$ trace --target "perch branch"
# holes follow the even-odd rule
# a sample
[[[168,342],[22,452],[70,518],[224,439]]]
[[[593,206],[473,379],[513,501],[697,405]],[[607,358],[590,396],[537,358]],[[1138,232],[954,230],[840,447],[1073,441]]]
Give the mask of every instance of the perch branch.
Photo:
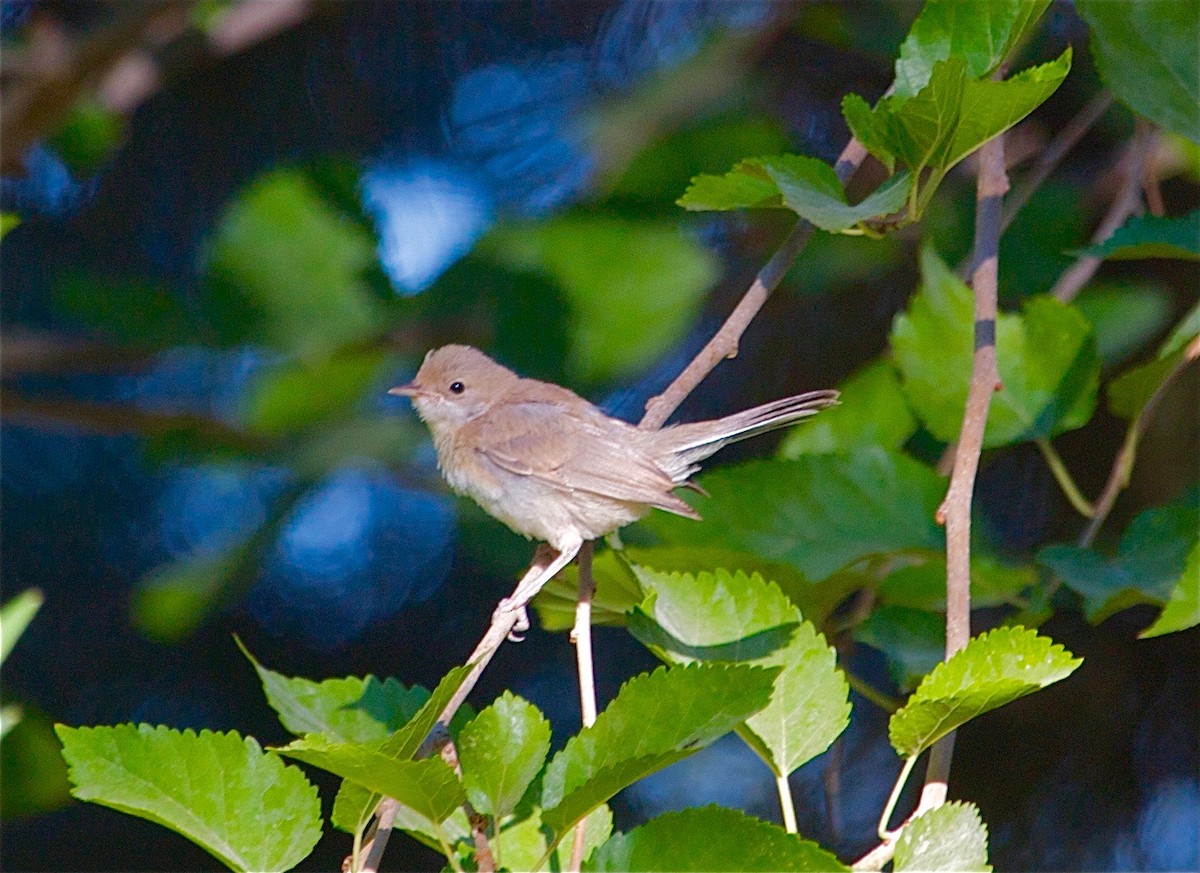
[[[574,627],[570,636],[576,647],[582,725],[585,729],[595,723],[597,714],[591,634],[591,610],[595,589],[595,582],[592,570],[593,542],[587,541],[581,547],[577,558],[579,575],[578,594]],[[568,872],[578,873],[582,865],[586,827],[586,819],[581,821],[575,826]]]

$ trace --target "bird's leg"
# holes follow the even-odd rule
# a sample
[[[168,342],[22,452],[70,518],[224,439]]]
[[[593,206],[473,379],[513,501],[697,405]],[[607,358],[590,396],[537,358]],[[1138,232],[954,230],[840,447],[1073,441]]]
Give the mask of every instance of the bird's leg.
[[[499,603],[496,612],[518,612],[517,619],[510,639],[520,640],[520,634],[530,627],[526,606],[548,581],[552,578],[575,557],[582,545],[582,539],[566,543],[559,551],[548,545],[540,545],[536,551],[533,564],[510,595]]]

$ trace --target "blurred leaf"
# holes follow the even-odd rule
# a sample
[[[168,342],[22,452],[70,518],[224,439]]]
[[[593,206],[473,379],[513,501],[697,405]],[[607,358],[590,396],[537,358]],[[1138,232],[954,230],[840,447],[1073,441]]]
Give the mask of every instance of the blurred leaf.
[[[0,240],[4,239],[8,232],[21,224],[22,220],[20,216],[14,213],[8,212],[0,212]]]
[[[918,424],[908,407],[895,369],[887,360],[879,359],[870,363],[839,384],[841,404],[825,411],[803,426],[791,429],[780,444],[778,455],[784,458],[796,458],[802,455],[852,451],[861,447],[875,445],[888,449],[899,449],[915,431]]]
[[[1186,215],[1175,217],[1158,217],[1150,214],[1133,216],[1103,242],[1083,250],[1080,254],[1111,260],[1124,260],[1154,258],[1168,258],[1188,260],[1200,260],[1200,208]]]
[[[1050,292],[1057,278],[1070,267],[1074,259],[1069,250],[1077,249],[1089,229],[1085,223],[1086,215],[1080,208],[1078,184],[1051,179],[1039,185],[1026,204],[1018,211],[1011,224],[1001,235],[999,253],[999,297],[1003,306],[1033,295]],[[968,229],[974,225],[974,218],[964,221]],[[941,248],[943,256],[949,253]]]
[[[208,616],[216,606],[220,595],[230,583],[232,576],[244,561],[247,546],[244,542],[216,555],[204,554],[186,557],[158,568],[138,582],[132,597],[132,619],[138,630],[150,639],[161,642],[175,642],[191,634]]]
[[[71,171],[78,174],[91,174],[101,166],[118,146],[125,133],[123,115],[107,108],[97,99],[87,98],[75,103],[62,126],[49,138],[48,142]]]
[[[592,624],[602,626],[623,626],[628,611],[641,601],[643,593],[636,577],[625,560],[611,548],[596,554],[593,560],[592,571],[596,589],[592,601]],[[533,604],[538,612],[543,628],[549,631],[563,631],[573,627],[578,591],[578,565],[571,564],[551,580],[534,599]]]
[[[535,224],[498,230],[483,242],[484,251],[509,268],[536,269],[554,278],[562,288],[571,307],[573,340],[567,369],[574,378],[593,382],[632,374],[669,348],[683,335],[698,310],[704,292],[717,280],[721,269],[715,256],[671,226],[602,216],[573,215]]]
[[[1121,537],[1116,556],[1110,559],[1093,550],[1066,545],[1053,545],[1040,550],[1037,561],[1054,571],[1067,586],[1082,596],[1084,611],[1089,621],[1099,623],[1117,611],[1142,603],[1165,604],[1184,570],[1189,552],[1200,536],[1200,498],[1194,488],[1181,501],[1147,510],[1135,517]]]
[[[1175,0],[1140,0],[1126,3],[1107,0],[1077,0],[1076,7],[1089,28],[1091,49],[1095,64],[1104,82],[1122,102],[1144,117],[1195,142],[1200,142],[1200,114],[1195,110],[1200,101],[1200,41],[1197,37],[1197,19],[1194,4]]]
[[[878,650],[886,656],[891,676],[899,690],[909,691],[944,658],[945,646],[944,616],[921,609],[885,604],[875,607],[864,621],[854,629],[854,639]]]
[[[382,325],[382,312],[360,276],[375,260],[373,241],[365,229],[340,217],[318,196],[309,180],[297,170],[278,170],[263,177],[243,191],[223,217],[212,244],[211,269],[216,276],[236,288],[260,312],[267,340],[280,348],[303,357],[321,357],[346,344],[373,335]]]
[[[915,96],[894,95],[882,98],[873,109],[859,96],[851,93],[843,99],[842,111],[851,130],[872,154],[891,169],[897,158],[917,176],[927,167],[934,170],[933,178],[922,185],[935,189],[943,174],[985,142],[1017,123],[1053,94],[1070,70],[1071,54],[1069,47],[1057,60],[1024,71],[1002,82],[972,77],[965,59],[957,55],[935,62],[928,82]]]
[[[968,77],[975,79],[991,74],[1022,36],[1034,26],[1050,0],[987,0],[965,4],[959,0],[926,0],[901,47],[895,66],[894,94],[908,98],[921,91],[929,82],[936,62],[959,56],[964,59]]]
[[[319,682],[299,677],[288,677],[262,666],[235,636],[236,642],[259,676],[268,702],[288,731],[297,737],[316,732],[332,740],[361,743],[381,742],[411,719],[429,699],[430,691],[420,687],[406,687],[391,677],[381,681],[372,676],[329,679]]]
[[[20,721],[12,726],[0,743],[0,774],[3,778],[3,789],[0,793],[0,818],[7,824],[16,818],[44,813],[70,804],[70,785],[60,743],[56,737],[52,720],[33,704],[20,705]]]
[[[928,674],[903,708],[891,716],[889,724],[889,736],[893,746],[903,758],[917,755],[969,720],[1067,677],[1083,661],[1075,658],[1061,646],[1024,628],[1010,627],[992,630],[972,639],[967,646]]]
[[[654,143],[633,160],[610,193],[614,196],[672,204],[691,178],[701,173],[718,172],[750,154],[776,154],[787,148],[787,139],[776,120],[765,116],[747,118],[739,113],[721,118],[701,120]]]
[[[298,768],[286,765],[273,754],[264,752],[254,739],[233,733],[178,731],[159,726],[125,724],[109,727],[82,728],[56,727],[70,771],[73,796],[149,820],[180,833],[236,871],[288,870],[307,857],[321,836],[322,824],[317,791]]]
[[[777,670],[730,664],[699,664],[658,670],[629,679],[594,724],[570,739],[549,763],[543,777],[543,822],[561,837],[579,820],[628,785],[703,748],[768,704]]]
[[[258,376],[248,389],[246,423],[251,430],[272,436],[279,436],[300,431],[322,422],[344,419],[369,388],[376,384],[386,357],[382,351],[372,349],[364,351],[345,350],[328,358],[290,361],[271,368]]]
[[[416,760],[401,759],[387,752],[381,744],[354,743],[332,741],[319,734],[309,734],[274,751],[333,773],[382,795],[389,796],[436,823],[450,816],[465,799],[462,787],[451,767],[439,757]]]
[[[781,285],[796,294],[815,295],[844,291],[855,286],[873,287],[890,280],[891,273],[909,260],[909,248],[899,235],[891,234],[878,238],[840,234],[817,234],[812,236],[803,253],[790,268]]]
[[[506,869],[515,871],[534,870],[545,854],[547,847],[547,829],[543,824],[539,809],[535,807],[528,817],[505,825],[491,841],[491,845],[498,862]],[[608,805],[602,804],[586,816],[583,856],[585,863],[597,847],[607,840],[612,832],[613,814]],[[572,848],[572,840],[566,839],[558,844],[548,863],[541,869],[552,870],[568,870]]]
[[[906,456],[869,446],[847,455],[811,455],[792,460],[762,460],[723,468],[699,476],[697,481],[712,497],[688,496],[688,500],[705,517],[701,522],[655,512],[640,524],[670,544],[714,546],[746,552],[770,560],[789,562],[812,580],[822,580],[844,566],[870,555],[909,549],[941,549],[944,538],[933,517],[945,489],[945,481],[931,469]]]
[[[1200,303],[1197,303],[1187,314],[1172,332],[1159,351],[1159,358],[1167,356],[1189,344],[1200,332]]]
[[[44,596],[39,589],[28,589],[13,597],[0,608],[0,663],[7,659],[14,646],[44,602]]]
[[[199,339],[201,331],[198,319],[184,307],[178,292],[168,287],[137,280],[120,280],[76,272],[66,272],[56,282],[53,293],[56,301],[69,315],[95,327],[106,336],[118,342],[144,344],[157,348]]]
[[[506,691],[463,728],[457,740],[457,749],[467,796],[475,809],[498,820],[512,812],[542,767],[550,748],[551,726],[535,705]]]
[[[6,704],[0,707],[0,741],[15,727],[20,723],[22,716],[22,708],[16,704]]]
[[[831,165],[817,159],[793,154],[743,160],[723,176],[698,175],[677,202],[688,210],[722,210],[759,207],[787,207],[822,230],[836,233],[849,229],[869,219],[882,217],[903,209],[912,182],[907,174],[899,174],[887,180],[873,193],[856,205],[849,204],[843,187]]]
[[[1163,610],[1151,626],[1139,634],[1139,638],[1149,638],[1187,629],[1200,624],[1200,543],[1194,544],[1189,554],[1181,577],[1175,585]]]
[[[904,827],[896,844],[894,863],[894,871],[903,871],[981,871],[988,873],[993,869],[988,862],[988,831],[973,803],[950,802],[930,810],[915,818]]]
[[[1107,388],[1110,410],[1119,417],[1129,420],[1137,418],[1158,390],[1185,361],[1184,350],[1178,350],[1164,358],[1160,358],[1143,365],[1130,369],[1109,383]]]
[[[1078,311],[1045,295],[1026,300],[1022,315],[1001,313],[996,326],[998,366],[1003,387],[992,399],[984,442],[988,448],[1057,434],[1085,425],[1094,410],[1099,377],[1099,363],[1090,327]],[[904,380],[906,395],[930,431],[941,440],[954,441],[959,433],[969,385],[974,345],[974,319],[970,289],[945,266],[932,248],[926,247],[921,256],[923,282],[919,293],[911,301],[909,311],[897,317],[892,330],[893,353]]]
[[[769,704],[737,730],[778,777],[787,775],[828,748],[847,726],[850,712],[846,679],[836,668],[836,654],[774,583],[744,572],[719,569],[712,573],[640,573],[648,597],[630,619],[631,633],[669,663],[691,663],[699,659],[780,667]]]
[[[1172,303],[1171,295],[1161,287],[1150,285],[1090,283],[1075,300],[1075,305],[1092,325],[1099,355],[1105,366],[1114,366],[1130,358],[1165,327],[1171,315]]]
[[[321,427],[310,430],[288,448],[290,465],[297,476],[312,481],[319,480],[339,466],[372,466],[395,467],[412,462],[419,449],[427,444],[428,431],[413,418],[401,418],[393,414],[373,414],[325,422]]]
[[[815,843],[785,831],[777,825],[752,817],[741,811],[714,806],[706,806],[662,814],[627,833],[614,835],[598,850],[583,870],[639,873],[643,871],[668,871],[704,873],[722,870],[770,873],[777,871],[842,871],[849,870],[836,857]]]

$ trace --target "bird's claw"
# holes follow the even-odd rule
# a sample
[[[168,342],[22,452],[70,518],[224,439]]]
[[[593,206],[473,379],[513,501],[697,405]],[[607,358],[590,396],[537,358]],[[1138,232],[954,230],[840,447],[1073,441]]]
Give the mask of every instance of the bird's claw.
[[[507,635],[508,640],[514,642],[520,642],[524,640],[524,633],[530,629],[530,623],[527,610],[525,605],[515,605],[514,599],[506,598],[498,604],[496,615],[515,612],[515,618],[511,629]]]

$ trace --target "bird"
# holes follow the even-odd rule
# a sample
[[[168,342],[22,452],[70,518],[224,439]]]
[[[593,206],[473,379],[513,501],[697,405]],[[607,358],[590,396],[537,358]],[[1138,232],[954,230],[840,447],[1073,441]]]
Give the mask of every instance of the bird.
[[[657,509],[698,520],[699,512],[673,492],[681,486],[704,492],[689,479],[702,461],[726,445],[802,420],[838,403],[837,390],[819,390],[780,399],[718,419],[670,425],[649,431],[608,415],[578,394],[557,384],[522,377],[471,346],[452,344],[429,351],[411,382],[391,388],[388,393],[408,397],[431,434],[441,474],[454,492],[468,496],[514,531],[549,547],[498,609],[518,613],[517,629],[528,628],[525,606],[549,580],[574,559],[585,541],[599,539]]]

